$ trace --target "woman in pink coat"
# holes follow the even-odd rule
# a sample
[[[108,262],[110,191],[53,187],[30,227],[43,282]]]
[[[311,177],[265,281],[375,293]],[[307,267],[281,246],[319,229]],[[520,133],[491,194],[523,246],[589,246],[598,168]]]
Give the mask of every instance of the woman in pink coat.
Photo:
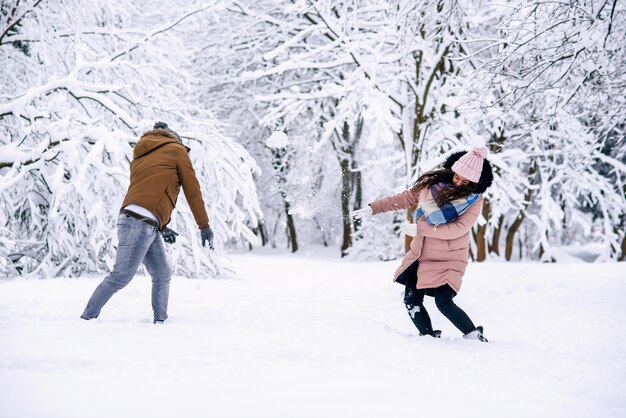
[[[405,285],[405,304],[411,318],[421,335],[440,337],[441,331],[433,330],[431,320],[423,304],[424,295],[434,296],[437,308],[468,338],[487,342],[481,326],[476,327],[467,314],[454,303],[453,299],[459,291],[467,264],[471,230],[480,215],[483,201],[482,193],[491,185],[493,178],[491,164],[485,159],[487,148],[475,148],[467,152],[458,152],[448,157],[441,168],[422,174],[411,188],[401,193],[374,201],[367,207],[354,212],[356,218],[392,211],[417,207],[415,213],[417,230],[410,246],[394,276],[394,281]]]

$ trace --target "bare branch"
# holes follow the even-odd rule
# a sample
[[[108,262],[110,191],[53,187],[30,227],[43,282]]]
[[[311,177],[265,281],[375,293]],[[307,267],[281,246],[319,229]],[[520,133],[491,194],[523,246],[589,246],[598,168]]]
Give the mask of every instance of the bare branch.
[[[611,11],[610,15],[608,28],[607,33],[604,40],[604,45],[602,46],[606,47],[606,43],[609,36],[611,32],[613,23],[614,14],[617,2],[617,0],[614,0]]]
[[[12,29],[19,25],[23,18],[27,15],[41,3],[41,0],[37,0],[35,4],[30,8],[24,11],[24,13],[11,22],[11,19],[8,20],[9,25],[7,27],[0,35],[0,44],[2,44],[4,39]],[[11,17],[14,17],[19,7],[19,1],[17,1],[15,6],[12,11]]]

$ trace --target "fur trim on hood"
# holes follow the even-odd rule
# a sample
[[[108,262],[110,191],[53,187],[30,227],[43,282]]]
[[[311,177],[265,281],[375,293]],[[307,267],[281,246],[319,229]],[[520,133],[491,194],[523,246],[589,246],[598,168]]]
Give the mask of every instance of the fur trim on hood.
[[[147,131],[143,133],[141,137],[143,138],[144,136],[153,135],[165,136],[169,138],[173,139],[180,143],[180,140],[175,133],[168,129],[158,128],[156,129],[152,129]]]
[[[476,193],[484,193],[491,185],[493,181],[493,172],[491,163],[486,159],[484,159],[483,164],[481,175],[479,181],[476,183],[477,185]],[[454,153],[447,157],[443,164],[443,167],[449,170],[451,170],[454,163],[459,160],[462,156],[467,153],[464,151]]]

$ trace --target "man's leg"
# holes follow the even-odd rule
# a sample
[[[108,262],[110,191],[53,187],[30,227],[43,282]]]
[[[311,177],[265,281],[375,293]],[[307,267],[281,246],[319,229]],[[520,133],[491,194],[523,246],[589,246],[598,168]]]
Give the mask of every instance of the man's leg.
[[[112,296],[116,292],[124,287],[131,281],[153,240],[157,229],[145,223],[125,215],[120,215],[117,226],[118,228],[118,245],[115,264],[113,270],[99,285],[94,292],[87,304],[81,318],[86,319],[90,319],[98,317],[102,308]]]
[[[167,313],[169,294],[169,289],[171,277],[171,271],[169,263],[167,259],[163,243],[161,237],[157,234],[147,252],[143,262],[152,278],[152,304],[154,317],[154,321],[165,321],[168,317]]]

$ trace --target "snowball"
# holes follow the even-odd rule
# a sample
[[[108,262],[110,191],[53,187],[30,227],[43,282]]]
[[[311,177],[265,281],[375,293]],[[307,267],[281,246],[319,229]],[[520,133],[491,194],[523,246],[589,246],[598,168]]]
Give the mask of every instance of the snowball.
[[[266,141],[266,145],[271,148],[285,148],[288,144],[288,139],[287,135],[283,132],[279,131],[275,131]]]

